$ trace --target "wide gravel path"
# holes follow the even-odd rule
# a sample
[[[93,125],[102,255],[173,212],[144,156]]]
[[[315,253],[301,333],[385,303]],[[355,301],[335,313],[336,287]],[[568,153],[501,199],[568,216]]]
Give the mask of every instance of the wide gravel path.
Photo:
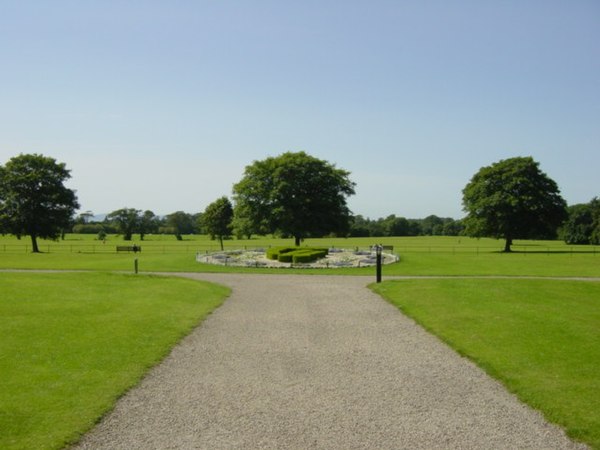
[[[515,449],[563,449],[586,448],[567,439],[562,431],[546,422],[539,413],[523,405],[500,385],[365,287],[372,279],[362,277],[208,274],[179,274],[187,277],[217,282],[234,288],[231,297],[188,337],[134,389],[123,397],[114,410],[75,447],[85,449]]]

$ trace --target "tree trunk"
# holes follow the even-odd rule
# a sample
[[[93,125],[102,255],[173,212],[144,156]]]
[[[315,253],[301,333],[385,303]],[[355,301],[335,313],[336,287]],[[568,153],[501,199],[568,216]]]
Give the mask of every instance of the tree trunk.
[[[301,236],[297,236],[299,235],[295,236],[294,235],[295,241],[295,246],[300,246],[301,242]]]
[[[223,237],[221,236],[219,236],[219,238],[221,250],[222,251],[224,250]]]
[[[35,253],[40,253],[37,242],[37,239],[36,235],[32,234],[31,236],[32,248],[32,252]]]
[[[506,239],[504,251],[505,252],[507,253],[512,251],[511,248],[512,242],[512,238],[510,237],[506,237]]]

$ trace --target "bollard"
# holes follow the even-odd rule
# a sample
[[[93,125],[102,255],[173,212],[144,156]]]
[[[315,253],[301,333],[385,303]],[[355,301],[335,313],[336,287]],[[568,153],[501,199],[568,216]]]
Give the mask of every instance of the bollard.
[[[138,274],[138,260],[136,257],[134,260],[134,268],[135,274]]]
[[[380,284],[382,277],[382,254],[383,246],[379,244],[374,246],[374,248],[376,252],[376,282]]]

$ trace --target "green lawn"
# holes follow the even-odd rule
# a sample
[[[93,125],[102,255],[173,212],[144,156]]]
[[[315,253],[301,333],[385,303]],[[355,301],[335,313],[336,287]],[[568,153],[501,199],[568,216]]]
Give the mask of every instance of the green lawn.
[[[142,245],[144,252],[159,253],[182,253],[216,251],[220,249],[218,241],[212,240],[206,235],[187,235],[180,242],[172,235],[147,235],[144,241],[140,240],[138,235],[134,235],[132,241],[123,241],[122,237],[117,235],[109,235],[105,241],[98,241],[94,235],[80,234],[66,234],[64,239],[57,241],[38,239],[40,250],[47,253],[114,253],[116,245],[131,244]],[[465,237],[435,236],[421,236],[417,237],[321,238],[308,238],[301,245],[321,247],[332,246],[340,248],[367,247],[377,243],[394,246],[396,251],[403,253],[473,253],[498,252],[504,248],[504,240],[485,238],[478,239]],[[516,240],[512,249],[518,252],[595,252],[600,254],[600,246],[586,246],[568,245],[561,241],[524,241]],[[258,236],[251,239],[232,239],[224,241],[225,249],[235,249],[293,245],[293,239],[284,239],[267,236]],[[26,253],[31,251],[31,242],[27,236],[19,240],[10,235],[0,236],[0,253]]]
[[[591,246],[570,246],[558,241],[516,241],[514,248],[517,252],[510,254],[499,253],[502,242],[494,239],[473,239],[462,237],[399,237],[395,238],[337,238],[307,239],[302,245],[320,247],[365,248],[377,242],[394,246],[394,250],[401,258],[399,263],[384,266],[383,276],[389,275],[511,275],[600,277],[600,248]],[[216,251],[218,245],[206,236],[190,236],[181,242],[170,236],[148,236],[144,242],[134,241],[144,249],[140,254],[116,254],[115,246],[124,243],[119,237],[110,236],[106,244],[96,241],[89,235],[67,235],[64,241],[40,241],[40,247],[45,253],[32,255],[25,239],[18,241],[12,237],[0,237],[0,268],[39,269],[75,269],[108,271],[117,270],[133,271],[134,259],[138,258],[140,271],[236,272],[281,273],[281,269],[263,269],[229,268],[197,263],[195,257],[197,252]],[[224,241],[227,249],[234,249],[290,245],[291,239],[262,238]],[[373,275],[373,268],[354,269],[285,269],[285,273],[302,273],[356,275]]]
[[[228,294],[224,289],[193,281],[155,277],[108,274],[112,271],[132,272],[137,257],[140,271],[234,272],[363,275],[374,277],[374,269],[259,269],[231,268],[196,263],[196,252],[217,251],[217,244],[204,236],[189,236],[179,242],[172,236],[148,236],[144,242],[133,241],[144,248],[142,254],[116,254],[115,247],[124,241],[111,235],[105,244],[88,235],[67,235],[65,241],[40,241],[42,254],[31,254],[27,240],[17,241],[13,236],[0,237],[0,269],[77,269],[91,272],[66,274],[0,273],[0,327],[3,331],[0,353],[0,448],[57,448],[81,434],[154,364],[195,324]],[[407,313],[507,385],[525,401],[544,412],[549,419],[564,426],[572,436],[587,441],[600,450],[600,406],[598,398],[600,365],[600,282],[512,279],[473,279],[451,278],[390,281],[374,287]],[[515,241],[514,254],[500,254],[501,240],[448,237],[402,238],[308,239],[302,245],[361,249],[376,243],[393,246],[401,262],[384,266],[382,276],[485,276],[600,277],[600,247],[569,246],[557,241]],[[259,238],[225,241],[226,249],[250,248],[289,245],[291,240]]]
[[[117,398],[138,382],[148,369],[161,360],[178,341],[224,300],[228,293],[227,288],[190,280],[159,277],[93,273],[0,273],[0,328],[2,332],[0,349],[0,449],[60,448],[76,439],[113,406]]]
[[[600,283],[584,281],[503,279],[422,279],[388,281],[371,287],[377,292],[459,352],[473,360],[490,374],[500,380],[525,402],[542,411],[549,420],[563,426],[571,437],[584,441],[600,450],[600,328]]]

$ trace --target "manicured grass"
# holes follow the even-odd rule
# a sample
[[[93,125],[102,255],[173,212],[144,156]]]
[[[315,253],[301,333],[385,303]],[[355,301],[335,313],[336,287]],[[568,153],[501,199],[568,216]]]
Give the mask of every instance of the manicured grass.
[[[224,300],[228,293],[226,288],[210,284],[175,278],[94,273],[0,273],[0,327],[2,334],[0,345],[0,449],[54,449],[74,441],[112,407],[119,396],[138,382],[148,369],[161,360],[178,341]]]
[[[38,241],[41,251],[48,253],[114,253],[117,245],[132,244],[142,245],[144,252],[165,254],[174,253],[191,253],[221,250],[218,241],[212,240],[206,235],[187,235],[180,242],[172,235],[146,235],[144,242],[135,234],[132,241],[125,241],[119,235],[109,235],[104,242],[97,240],[94,235],[78,234],[66,234],[64,240],[53,241],[40,239]],[[479,239],[464,237],[432,236],[413,237],[332,238],[306,239],[301,245],[314,247],[365,248],[374,244],[393,245],[398,253],[455,253],[477,254],[489,252],[497,252],[503,249],[504,241],[486,238]],[[517,241],[513,245],[513,251],[526,253],[577,252],[600,253],[600,246],[586,246],[568,245],[561,241]],[[258,236],[251,239],[233,239],[224,241],[225,250],[248,248],[266,248],[274,246],[293,246],[293,239],[284,239],[267,236]],[[31,244],[28,236],[18,240],[11,235],[0,236],[0,253],[27,253],[31,251]]]
[[[551,421],[563,426],[570,436],[600,449],[600,310],[600,283],[583,281],[502,279],[423,279],[387,281],[371,287],[419,323],[502,382],[525,402],[538,409]]]
[[[185,280],[100,273],[43,274],[27,273],[0,273],[0,327],[3,331],[0,352],[0,448],[58,448],[76,438],[113,405],[115,399],[167,353],[173,344],[228,294],[225,289]],[[530,404],[543,410],[549,419],[566,426],[572,436],[586,440],[600,449],[597,394],[599,379],[599,283],[548,280],[454,279],[436,280],[408,280],[384,283],[375,288],[398,303],[402,309],[490,372]],[[600,277],[600,247],[569,246],[557,241],[517,241],[512,254],[500,254],[501,240],[442,237],[403,238],[307,239],[302,245],[319,247],[364,248],[376,243],[394,246],[401,262],[383,267],[383,276],[402,275],[482,276],[486,275]],[[101,272],[133,270],[136,257],[141,271],[233,272],[359,275],[374,276],[374,269],[260,269],[224,267],[196,263],[196,252],[216,251],[219,245],[205,236],[189,236],[179,242],[172,236],[148,236],[144,242],[134,241],[143,247],[142,254],[118,254],[113,250],[124,241],[111,235],[105,245],[89,235],[68,235],[65,241],[40,242],[43,254],[32,254],[27,249],[28,241],[0,235],[0,269],[76,269]],[[291,240],[264,238],[225,241],[226,249],[250,248],[289,245]]]
[[[587,246],[568,246],[558,241],[517,241],[514,247],[517,252],[510,254],[499,253],[502,243],[493,239],[475,239],[451,237],[399,237],[395,238],[337,238],[307,239],[302,245],[318,247],[365,248],[376,242],[394,246],[394,251],[400,255],[400,262],[383,267],[383,276],[394,275],[508,275],[600,277],[600,248]],[[111,236],[105,245],[88,235],[67,235],[66,240],[55,242],[41,241],[42,254],[32,254],[26,251],[26,242],[10,237],[0,237],[0,268],[41,269],[123,270],[133,271],[133,260],[138,258],[140,271],[236,272],[273,273],[290,273],[356,275],[373,275],[373,268],[315,269],[269,269],[235,268],[196,263],[196,252],[203,253],[217,249],[218,244],[204,236],[191,236],[182,241],[176,241],[174,237],[162,236],[149,236],[141,245],[144,252],[137,254],[116,254],[115,246],[124,242],[119,238]],[[289,245],[291,240],[262,238],[225,241],[226,248],[233,249]]]
[[[600,277],[600,254],[576,253],[513,253],[509,254],[490,252],[477,254],[424,253],[410,253],[403,256],[400,263],[393,266],[383,268],[384,277],[388,275],[440,275],[463,276],[502,276],[583,277]]]

